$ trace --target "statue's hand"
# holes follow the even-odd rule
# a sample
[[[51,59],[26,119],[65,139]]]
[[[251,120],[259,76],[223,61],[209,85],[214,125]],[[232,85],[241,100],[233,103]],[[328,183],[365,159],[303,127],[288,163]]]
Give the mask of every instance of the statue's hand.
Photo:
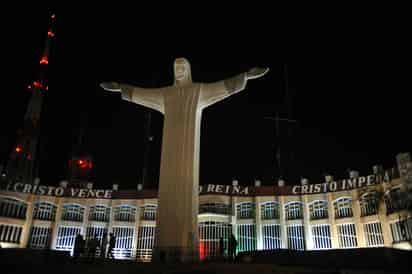
[[[255,79],[261,77],[266,74],[269,70],[269,68],[263,68],[257,67],[250,69],[247,73],[247,79]]]
[[[121,88],[119,83],[115,82],[104,82],[99,85],[104,89],[108,91],[115,92],[121,92]]]

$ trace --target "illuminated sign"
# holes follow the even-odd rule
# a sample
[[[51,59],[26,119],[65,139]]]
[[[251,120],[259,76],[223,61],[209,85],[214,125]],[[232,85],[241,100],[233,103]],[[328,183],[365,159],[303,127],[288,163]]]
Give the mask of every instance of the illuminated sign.
[[[17,182],[18,183],[9,183],[6,188],[6,191],[11,191],[24,193],[28,193],[37,195],[58,196],[70,197],[77,198],[99,198],[110,199],[112,195],[112,190],[95,189],[81,188],[82,189],[76,188],[69,188],[49,186],[41,185],[37,185],[25,184]]]
[[[226,185],[222,185],[208,184],[203,186],[199,186],[199,193],[202,194],[223,194],[242,195],[248,195],[249,191],[248,187],[236,186]]]
[[[389,182],[390,180],[389,176],[383,176],[370,175],[366,176],[361,176],[357,178],[347,179],[336,181],[321,183],[317,184],[297,185],[293,186],[292,191],[293,194],[310,194],[332,192],[350,190],[352,189],[379,184],[383,181],[384,182]]]

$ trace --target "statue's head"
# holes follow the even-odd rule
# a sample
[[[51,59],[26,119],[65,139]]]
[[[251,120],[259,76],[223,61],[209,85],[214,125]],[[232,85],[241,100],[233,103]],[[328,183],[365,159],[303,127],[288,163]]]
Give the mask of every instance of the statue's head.
[[[176,58],[174,64],[174,68],[175,84],[178,85],[182,85],[193,82],[192,81],[191,76],[191,71],[190,64],[188,60],[184,58]]]

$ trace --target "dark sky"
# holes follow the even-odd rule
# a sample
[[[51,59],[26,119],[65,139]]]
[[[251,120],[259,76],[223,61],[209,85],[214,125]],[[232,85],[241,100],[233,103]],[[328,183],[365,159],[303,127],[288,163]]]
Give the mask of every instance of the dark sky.
[[[44,99],[41,124],[40,173],[43,184],[55,184],[65,177],[67,162],[80,130],[84,128],[83,150],[94,157],[95,165],[93,176],[96,186],[107,186],[117,181],[124,188],[134,188],[141,176],[143,153],[143,130],[147,109],[121,100],[119,96],[104,91],[97,85],[102,81],[121,81],[147,87],[172,84],[172,64],[175,57],[186,57],[191,63],[193,81],[217,81],[248,70],[256,66],[268,67],[272,70],[263,78],[248,82],[246,90],[205,110],[202,121],[200,169],[200,182],[226,184],[236,177],[242,184],[251,184],[255,178],[263,180],[263,184],[271,184],[279,171],[274,167],[274,150],[276,143],[274,122],[263,118],[279,112],[286,118],[285,89],[282,80],[282,65],[288,64],[289,72],[290,118],[299,121],[288,130],[284,124],[281,128],[282,155],[290,183],[297,182],[300,176],[307,176],[313,183],[321,180],[323,173],[330,172],[339,178],[346,177],[347,168],[357,169],[363,174],[370,174],[372,165],[381,164],[388,168],[394,165],[397,152],[412,152],[410,127],[411,57],[406,21],[401,15],[387,19],[381,14],[371,15],[363,13],[355,14],[301,17],[292,12],[279,18],[278,12],[272,14],[263,7],[257,12],[247,11],[236,13],[224,10],[218,12],[172,13],[141,9],[63,10],[57,10],[57,31],[50,59],[49,90]],[[5,164],[16,137],[16,130],[23,125],[23,118],[30,94],[25,88],[35,77],[47,25],[48,10],[34,11],[19,12],[19,19],[1,18],[3,42],[1,107],[0,164]],[[151,127],[154,137],[149,163],[151,187],[157,184],[160,159],[162,116],[153,111]]]

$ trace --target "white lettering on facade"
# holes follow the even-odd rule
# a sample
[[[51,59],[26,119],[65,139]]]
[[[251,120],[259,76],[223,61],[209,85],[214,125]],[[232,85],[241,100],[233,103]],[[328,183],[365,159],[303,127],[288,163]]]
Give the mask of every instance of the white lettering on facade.
[[[347,188],[354,188],[356,187],[356,178],[352,179],[349,179],[347,180],[348,184]],[[346,189],[346,188],[342,188],[345,189]]]
[[[247,195],[248,193],[248,187],[246,187],[239,193],[242,194]]]
[[[294,194],[300,194],[300,189],[301,187],[297,185],[295,185],[294,187],[293,185],[292,192]]]
[[[230,193],[230,186],[228,185],[227,184],[225,193],[228,194]]]
[[[213,192],[214,191],[215,185],[211,184],[209,184],[207,188],[207,192]]]
[[[215,192],[219,193],[223,193],[223,185],[217,185],[215,191]]]
[[[375,179],[375,175],[370,175],[368,176],[367,177],[367,186],[375,184],[376,180]]]
[[[240,187],[238,186],[233,186],[233,190],[232,193],[240,193]]]
[[[337,183],[338,182],[334,181],[330,183],[329,187],[330,191],[334,191],[332,192],[336,191],[337,187]]]
[[[48,188],[48,195],[53,196],[53,192],[55,188],[56,187],[50,186]]]
[[[79,189],[77,189],[71,188],[71,192],[70,192],[72,197],[78,196],[77,195],[79,191]]]
[[[358,186],[360,189],[365,182],[366,182],[366,178],[363,176],[361,178],[360,176],[358,182]]]
[[[55,191],[55,195],[58,196],[63,196],[64,194],[64,188],[62,187],[57,187]]]
[[[112,190],[106,190],[104,196],[104,198],[109,198],[107,199],[111,198],[112,194]]]
[[[46,194],[47,186],[45,186],[41,185],[40,187],[39,185],[38,192],[41,196],[42,195]]]
[[[21,183],[17,183],[15,184],[13,189],[15,190],[13,191],[20,192],[23,190],[19,190],[16,188],[24,185]]]
[[[105,194],[105,191],[103,190],[97,190],[95,194],[96,198],[103,198]]]
[[[95,196],[95,191],[91,189],[89,189],[87,193],[87,198],[95,197],[96,195]]]
[[[308,185],[303,185],[301,190],[301,194],[306,194],[308,190]]]
[[[87,193],[87,190],[85,189],[80,189],[78,196],[79,197],[81,198],[85,198]]]
[[[31,190],[32,186],[29,184],[25,184],[22,192],[27,193],[29,193]]]

